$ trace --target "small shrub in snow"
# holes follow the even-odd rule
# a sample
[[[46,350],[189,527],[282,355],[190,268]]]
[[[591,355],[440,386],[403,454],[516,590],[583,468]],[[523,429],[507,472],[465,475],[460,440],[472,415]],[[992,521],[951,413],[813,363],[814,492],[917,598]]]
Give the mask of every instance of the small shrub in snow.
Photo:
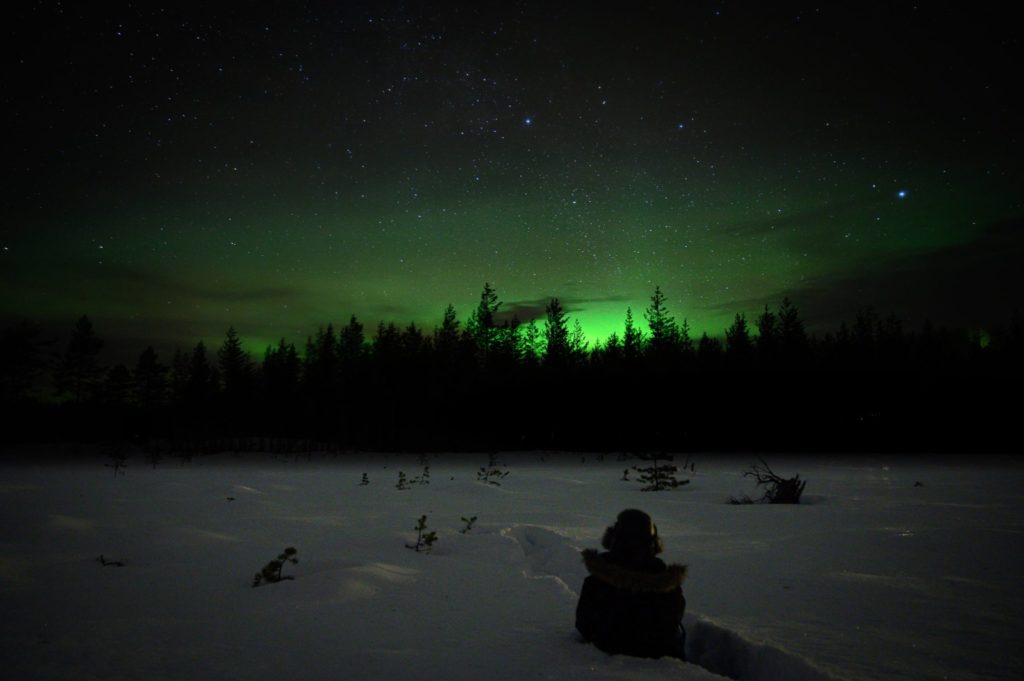
[[[469,518],[463,517],[460,519],[465,523],[465,527],[459,531],[464,534],[469,532],[472,529],[473,525],[477,519],[477,516],[474,515]]]
[[[432,548],[433,543],[438,539],[435,531],[426,532],[427,524],[426,525],[427,515],[422,515],[419,519],[415,528],[417,532],[417,539],[415,545],[406,544],[407,548],[420,552],[429,552]]]
[[[738,499],[734,497],[730,499],[730,503],[737,504],[769,503],[774,504],[797,504],[806,485],[807,480],[801,481],[799,474],[791,478],[783,478],[773,472],[765,461],[759,457],[760,465],[754,464],[749,471],[744,472],[744,477],[750,477],[754,478],[758,487],[764,487],[765,491],[762,497],[756,501],[745,495]]]
[[[629,470],[628,468],[623,470],[623,472],[621,480],[624,481],[629,481]]]
[[[110,454],[111,462],[104,465],[113,469],[114,476],[125,475],[127,466],[127,455],[122,452],[114,452]]]
[[[430,469],[429,465],[425,466],[421,475],[416,477],[411,480],[411,484],[430,484]]]
[[[643,484],[642,491],[660,491],[677,487],[688,484],[689,480],[678,480],[675,476],[678,471],[677,467],[671,463],[672,457],[668,455],[652,454],[648,455],[639,455],[641,459],[649,461],[651,465],[646,467],[632,467],[639,475],[638,481]]]
[[[370,482],[367,473],[363,473],[362,476],[361,480],[359,484],[361,486],[366,486],[370,484]]]
[[[395,487],[399,490],[404,490],[409,489],[410,486],[405,473],[403,471],[399,471],[398,476],[398,481]]]
[[[106,567],[110,566],[121,567],[125,567],[125,562],[118,560],[110,560],[106,559],[102,553],[97,560],[102,566]]]
[[[252,587],[256,587],[263,583],[274,583],[286,580],[295,579],[291,576],[283,576],[282,573],[284,565],[289,562],[295,564],[299,563],[296,557],[297,551],[294,547],[288,547],[275,559],[270,561],[263,567],[261,571],[255,574]]]
[[[502,480],[509,475],[509,471],[500,469],[498,464],[496,454],[492,453],[489,456],[488,466],[479,468],[477,475],[477,480],[491,485],[500,486]]]

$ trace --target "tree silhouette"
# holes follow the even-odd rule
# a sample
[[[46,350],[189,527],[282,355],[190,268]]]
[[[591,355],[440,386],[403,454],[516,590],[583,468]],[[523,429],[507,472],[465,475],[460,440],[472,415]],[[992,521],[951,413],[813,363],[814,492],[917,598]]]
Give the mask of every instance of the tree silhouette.
[[[642,332],[635,325],[631,308],[627,306],[623,342],[623,356],[628,361],[636,360],[642,354],[645,340]]]
[[[152,346],[148,346],[138,357],[133,375],[133,389],[135,403],[144,410],[149,411],[160,408],[166,403],[168,387],[167,380],[167,368],[159,363],[157,355]]]
[[[768,366],[775,362],[780,342],[779,335],[778,320],[775,314],[771,312],[766,304],[762,313],[758,316],[756,323],[758,334],[756,341],[757,352],[762,365]]]
[[[243,348],[239,336],[232,325],[228,330],[224,341],[217,353],[225,398],[228,404],[243,405],[248,402],[253,386],[253,364],[248,354]]]
[[[366,348],[366,343],[364,335],[364,325],[352,314],[349,321],[341,330],[338,335],[338,355],[343,366],[346,367],[358,362],[363,358]]]
[[[657,358],[662,359],[679,348],[680,341],[678,328],[673,317],[669,314],[665,301],[665,296],[657,286],[649,304],[645,311],[645,315],[650,331],[649,352]]]
[[[124,365],[119,363],[109,369],[104,378],[101,391],[103,404],[110,407],[121,408],[128,406],[131,402],[133,383],[131,373]]]
[[[45,366],[41,353],[44,343],[40,340],[38,327],[26,321],[22,321],[16,325],[6,328],[0,338],[0,404],[11,405],[28,402],[31,398],[34,387]]]
[[[489,283],[485,283],[478,305],[467,322],[466,333],[473,342],[478,356],[482,361],[486,361],[492,352],[497,336],[497,329],[495,317],[501,305],[495,291]]]
[[[803,322],[799,317],[798,310],[786,296],[778,312],[779,332],[782,353],[785,359],[790,363],[802,360],[806,355],[808,348],[808,339]]]
[[[564,309],[557,298],[551,298],[545,309],[546,316],[543,334],[545,346],[544,365],[550,367],[564,367],[568,363],[570,354],[568,319]]]
[[[80,404],[93,396],[104,372],[96,361],[103,344],[95,335],[92,324],[84,314],[75,325],[67,347],[54,374],[54,383],[59,396],[68,395],[73,403]]]
[[[735,317],[733,324],[726,330],[725,335],[727,356],[734,362],[743,364],[748,361],[753,347],[749,333],[748,325],[744,314],[738,313]]]
[[[196,410],[203,410],[209,407],[218,389],[218,378],[216,373],[209,363],[204,343],[200,340],[193,350],[188,367],[188,378],[185,387],[186,400],[190,407]]]

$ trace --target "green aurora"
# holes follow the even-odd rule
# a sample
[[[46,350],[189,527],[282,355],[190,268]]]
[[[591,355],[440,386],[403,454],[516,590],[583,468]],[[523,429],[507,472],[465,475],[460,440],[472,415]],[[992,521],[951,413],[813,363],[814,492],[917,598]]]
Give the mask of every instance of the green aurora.
[[[548,22],[523,9],[515,20],[500,13],[455,14],[350,8],[313,22],[297,8],[235,24],[227,11],[208,17],[134,15],[115,42],[112,15],[44,16],[26,9],[18,19],[28,36],[47,28],[74,47],[40,62],[23,39],[13,92],[16,147],[0,253],[3,320],[31,319],[61,337],[86,313],[115,353],[217,343],[232,324],[254,353],[283,337],[299,346],[324,323],[344,324],[354,313],[371,333],[380,320],[432,330],[449,302],[465,320],[486,281],[496,288],[506,313],[540,321],[547,299],[557,296],[593,343],[621,331],[628,306],[639,321],[655,286],[662,287],[676,321],[687,320],[692,335],[720,335],[738,312],[750,317],[790,296],[814,331],[825,331],[869,306],[917,325],[923,320],[982,328],[1008,320],[1019,284],[1021,181],[1017,140],[1007,122],[1017,110],[998,77],[975,80],[976,70],[1003,55],[997,42],[958,66],[904,13],[876,41],[896,74],[868,75],[841,47],[872,19],[839,14],[809,29],[772,15],[693,20],[680,9],[621,18],[597,13],[575,28],[596,42],[617,36],[607,54],[596,53],[583,41],[559,39],[572,17],[554,9]],[[900,70],[931,68],[946,79],[900,80]],[[755,36],[781,25],[784,37],[759,43]],[[841,38],[835,50],[822,45],[821,32]],[[191,34],[203,37],[196,52],[182,47]],[[808,61],[800,50],[813,45],[819,58]],[[916,52],[895,41],[905,31]],[[481,27],[504,26],[491,37]]]

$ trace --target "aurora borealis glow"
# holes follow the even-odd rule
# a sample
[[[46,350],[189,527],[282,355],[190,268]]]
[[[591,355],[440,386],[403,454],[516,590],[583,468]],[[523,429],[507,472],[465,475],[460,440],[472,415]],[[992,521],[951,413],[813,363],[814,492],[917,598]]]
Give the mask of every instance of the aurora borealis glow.
[[[1022,216],[1018,35],[1007,15],[898,4],[744,10],[727,3],[671,3],[601,9],[596,3],[504,3],[485,10],[477,5],[362,3],[174,7],[40,3],[16,9],[8,23],[8,150],[0,256],[3,322],[28,317],[63,335],[83,312],[91,316],[99,334],[136,352],[150,342],[164,348],[218,338],[232,324],[255,351],[282,336],[299,343],[319,325],[357,315],[371,330],[379,320],[434,328],[450,301],[464,320],[486,281],[523,321],[540,316],[549,297],[557,295],[593,340],[621,330],[627,305],[639,316],[656,284],[665,291],[672,313],[698,333],[720,334],[736,312],[752,313],[789,295],[813,329],[831,326],[866,305],[909,320],[984,327],[1006,320],[1021,300]]]

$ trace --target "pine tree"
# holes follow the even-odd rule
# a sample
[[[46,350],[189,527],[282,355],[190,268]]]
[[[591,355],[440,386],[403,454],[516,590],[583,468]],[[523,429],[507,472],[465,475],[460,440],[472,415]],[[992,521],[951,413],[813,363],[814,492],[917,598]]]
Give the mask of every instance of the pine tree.
[[[486,360],[492,352],[497,335],[497,329],[495,317],[501,305],[495,291],[489,283],[485,283],[484,288],[481,294],[480,301],[467,323],[466,334],[473,340],[479,359]]]
[[[628,362],[639,358],[643,352],[644,338],[643,334],[635,325],[631,308],[627,307],[623,340],[623,355]]]
[[[132,377],[130,372],[124,365],[119,363],[107,371],[102,387],[102,402],[106,405],[112,407],[124,407],[130,404],[132,392]]]
[[[38,339],[39,330],[36,326],[24,321],[5,329],[0,340],[0,405],[11,405],[30,401],[34,386],[45,365],[40,352],[43,343]]]
[[[663,357],[668,353],[676,349],[678,345],[678,331],[674,318],[670,315],[665,302],[665,296],[657,286],[651,298],[651,304],[645,309],[645,315],[650,331],[649,351],[657,357]]]
[[[697,360],[701,367],[705,369],[713,369],[718,367],[723,353],[722,345],[718,338],[711,337],[704,331],[698,344],[697,351]]]
[[[218,387],[216,374],[208,361],[204,343],[200,340],[193,350],[188,367],[188,377],[185,389],[185,400],[193,408],[199,410],[208,406],[217,392]]]
[[[535,320],[530,320],[523,328],[518,355],[521,362],[528,366],[536,366],[540,358],[541,336],[541,331],[538,327]]]
[[[361,360],[365,352],[364,325],[352,314],[347,325],[342,328],[338,335],[338,356],[343,367],[347,368]]]
[[[92,324],[84,314],[75,325],[66,350],[54,374],[54,381],[58,395],[68,395],[75,404],[79,404],[91,398],[96,391],[103,373],[97,362],[97,358],[103,344],[95,335]]]
[[[168,387],[167,380],[167,368],[159,363],[157,355],[152,346],[148,346],[138,357],[133,375],[133,385],[134,399],[137,405],[144,410],[152,410],[160,408],[166,403]]]
[[[545,346],[544,364],[549,367],[564,367],[568,362],[570,353],[569,340],[569,333],[566,313],[557,298],[551,298],[545,310],[546,316],[543,334]]]
[[[808,340],[805,328],[797,309],[791,302],[787,296],[783,301],[778,314],[780,336],[782,352],[787,361],[792,362],[802,360],[808,351]]]
[[[301,362],[293,343],[286,343],[284,338],[281,338],[276,348],[268,345],[263,362],[263,377],[266,394],[272,401],[281,404],[292,404],[297,398],[299,391],[301,368]]]
[[[778,318],[771,312],[766,304],[763,311],[756,320],[758,335],[756,339],[756,345],[759,358],[762,364],[767,366],[773,363],[778,351],[779,339]]]
[[[252,586],[256,587],[263,583],[274,583],[286,580],[295,579],[291,576],[282,576],[283,567],[288,563],[298,564],[298,560],[295,556],[297,555],[297,550],[293,547],[287,547],[277,558],[268,562],[259,572],[255,574]]]
[[[415,545],[406,544],[407,548],[415,550],[417,552],[430,552],[434,543],[437,539],[436,531],[426,532],[427,524],[427,515],[422,515],[418,520],[417,524],[414,529],[418,532]]]
[[[573,364],[578,365],[585,363],[587,355],[587,348],[588,344],[586,340],[582,325],[579,319],[574,319],[573,326],[568,339],[568,346],[569,356]]]
[[[229,405],[248,402],[253,386],[253,364],[248,354],[243,348],[239,336],[232,325],[227,331],[225,339],[217,353],[224,392]]]
[[[747,322],[744,314],[738,313],[735,317],[733,324],[725,331],[726,347],[726,352],[730,359],[741,364],[748,361],[753,346],[751,341]]]
[[[641,491],[659,491],[675,488],[689,483],[689,480],[679,480],[674,476],[678,471],[677,467],[671,463],[673,457],[669,455],[663,455],[655,453],[638,455],[639,458],[651,464],[645,467],[634,466],[633,468],[639,475],[638,481],[644,485]]]

